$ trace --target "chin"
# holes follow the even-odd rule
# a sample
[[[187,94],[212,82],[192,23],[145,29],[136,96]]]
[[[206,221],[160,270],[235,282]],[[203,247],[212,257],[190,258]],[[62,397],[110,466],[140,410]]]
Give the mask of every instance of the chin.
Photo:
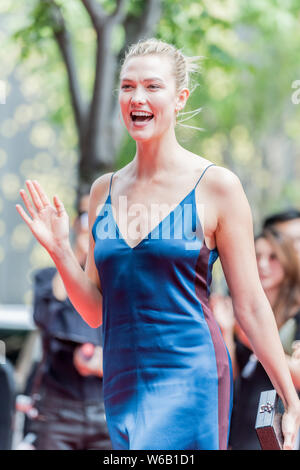
[[[278,282],[271,280],[262,280],[261,282],[262,286],[265,291],[272,290],[276,288],[280,285],[280,282]]]
[[[155,140],[155,137],[153,136],[135,136],[133,137],[136,142],[142,142],[140,143],[144,142],[147,143],[145,142],[150,142]]]
[[[171,121],[170,124],[163,123],[165,124],[159,128],[159,127],[156,122],[156,126],[151,128],[150,125],[147,129],[147,127],[139,129],[135,128],[131,126],[126,126],[129,134],[135,141],[140,142],[145,142],[153,140],[157,140],[159,139],[168,133],[170,129],[170,126],[174,124]]]
[[[262,286],[264,290],[272,288],[272,282],[271,282],[267,279],[260,279],[261,283]]]
[[[142,130],[140,131],[133,130],[135,131],[130,130],[129,133],[130,135],[135,141],[140,142],[146,142],[154,139],[158,136],[156,136],[152,133],[144,132]]]

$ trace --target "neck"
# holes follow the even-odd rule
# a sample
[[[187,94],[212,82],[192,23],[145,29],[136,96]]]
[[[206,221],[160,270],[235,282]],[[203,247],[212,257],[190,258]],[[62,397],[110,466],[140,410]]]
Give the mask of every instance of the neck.
[[[137,141],[136,148],[136,154],[132,162],[135,174],[138,179],[148,179],[153,178],[157,175],[165,172],[170,174],[173,169],[174,172],[174,167],[182,167],[182,157],[179,155],[182,148],[177,141],[173,128],[171,131],[164,134],[157,139],[143,142]]]

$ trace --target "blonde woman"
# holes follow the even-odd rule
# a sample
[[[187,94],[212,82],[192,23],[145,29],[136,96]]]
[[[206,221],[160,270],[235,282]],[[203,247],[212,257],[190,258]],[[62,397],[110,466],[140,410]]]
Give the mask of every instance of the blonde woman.
[[[230,359],[220,332],[208,304],[212,265],[220,257],[233,300],[236,317],[249,337],[256,355],[260,359],[282,399],[286,410],[283,421],[286,449],[291,449],[299,423],[299,401],[287,366],[270,305],[261,287],[257,270],[254,246],[251,213],[239,179],[232,172],[188,151],[177,142],[175,131],[177,113],[183,110],[189,96],[189,70],[194,70],[194,63],[173,46],[151,38],[132,46],[126,55],[120,71],[119,101],[121,113],[127,130],[136,143],[136,152],[131,162],[115,173],[101,175],[91,186],[89,211],[90,241],[89,252],[85,270],[81,269],[70,247],[68,217],[62,203],[56,195],[52,204],[37,181],[26,181],[33,204],[23,189],[21,194],[29,215],[18,204],[17,209],[37,239],[47,250],[57,266],[73,305],[91,327],[103,325],[104,345],[103,381],[107,422],[114,449],[226,449],[231,409],[232,385]]]

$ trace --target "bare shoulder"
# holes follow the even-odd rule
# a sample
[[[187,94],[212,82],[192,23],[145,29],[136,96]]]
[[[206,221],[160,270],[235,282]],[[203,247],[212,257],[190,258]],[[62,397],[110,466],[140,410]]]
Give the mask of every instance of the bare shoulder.
[[[251,232],[253,223],[252,211],[250,205],[239,177],[233,171],[220,167],[214,168],[215,176],[211,183],[211,191],[210,195],[214,198],[216,212],[219,228],[221,227],[228,226],[231,232],[237,230],[237,226],[243,225],[245,227]]]
[[[205,178],[203,178],[202,189],[206,201],[209,205],[211,213],[215,216],[214,220],[219,222],[227,220],[232,220],[236,218],[241,220],[245,218],[250,220],[252,218],[250,206],[239,177],[232,171],[226,168],[219,166],[212,166],[205,174]]]
[[[205,194],[207,191],[210,196],[214,195],[223,197],[227,194],[232,194],[232,191],[237,192],[242,191],[242,186],[239,178],[234,172],[224,167],[220,166],[209,160],[191,152],[187,152],[186,155],[190,158],[192,163],[191,168],[193,168],[196,173],[200,175],[205,172],[204,177],[199,186],[199,190],[201,193],[201,187],[205,187]]]
[[[207,188],[210,192],[216,196],[225,197],[232,197],[232,195],[237,195],[244,191],[241,182],[239,178],[235,173],[228,169],[224,167],[218,166],[213,166],[206,172],[205,179],[205,183]]]
[[[104,196],[106,192],[108,192],[110,182],[112,174],[113,174],[111,171],[110,173],[106,173],[100,176],[92,183],[90,192],[90,196],[93,197],[101,197],[102,194]]]
[[[100,176],[92,183],[90,191],[90,206],[93,212],[97,210],[98,206],[104,203],[106,198],[107,198],[109,190],[109,186],[112,174],[113,174],[111,171],[110,173],[106,173]]]

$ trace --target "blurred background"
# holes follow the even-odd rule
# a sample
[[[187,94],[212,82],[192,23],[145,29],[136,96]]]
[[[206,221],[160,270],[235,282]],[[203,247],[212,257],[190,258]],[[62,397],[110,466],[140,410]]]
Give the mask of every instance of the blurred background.
[[[259,228],[261,219],[269,213],[290,207],[300,207],[300,68],[299,57],[300,35],[300,0],[111,0],[0,0],[0,295],[0,337],[2,348],[14,365],[18,364],[24,340],[34,328],[31,318],[32,290],[32,274],[36,269],[53,265],[50,257],[36,241],[16,211],[15,205],[20,202],[19,189],[24,188],[26,178],[38,179],[51,197],[55,191],[63,201],[72,221],[74,217],[78,191],[87,189],[100,174],[122,167],[134,157],[135,144],[125,132],[118,115],[117,92],[120,61],[128,45],[140,39],[154,36],[175,44],[187,55],[201,56],[201,73],[194,74],[192,92],[185,111],[202,108],[202,112],[186,122],[191,128],[177,126],[178,139],[183,146],[219,165],[227,167],[237,174],[241,180],[252,208],[255,230]],[[222,286],[221,266],[216,264],[216,284]]]

